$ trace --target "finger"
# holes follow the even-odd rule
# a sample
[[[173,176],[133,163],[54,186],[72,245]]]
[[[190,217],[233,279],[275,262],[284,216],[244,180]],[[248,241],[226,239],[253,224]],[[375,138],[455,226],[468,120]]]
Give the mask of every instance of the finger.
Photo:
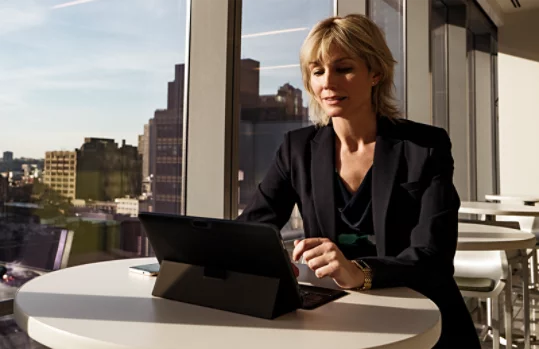
[[[294,241],[294,246],[297,246],[299,244],[301,240],[297,239],[295,240]]]
[[[312,270],[316,272],[316,270],[325,266],[328,264],[328,260],[326,255],[321,255],[311,259],[307,262],[307,266]]]
[[[328,239],[316,238],[309,238],[302,240],[297,244],[296,245],[293,251],[292,256],[294,261],[298,261],[305,251],[309,250],[321,244],[327,240]]]
[[[303,257],[304,261],[307,263],[312,259],[322,255],[325,255],[328,262],[336,258],[337,254],[336,251],[336,247],[332,242],[328,243],[326,242],[311,249],[304,252]]]
[[[327,276],[331,277],[336,273],[338,268],[337,263],[331,263],[327,264],[315,270],[315,274],[317,278],[322,278]]]

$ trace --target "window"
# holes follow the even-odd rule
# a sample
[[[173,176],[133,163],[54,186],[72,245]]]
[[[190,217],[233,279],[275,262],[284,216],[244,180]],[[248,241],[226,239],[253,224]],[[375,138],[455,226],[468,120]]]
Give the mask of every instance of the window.
[[[16,115],[16,121],[3,124],[2,147],[14,152],[14,160],[24,157],[27,164],[38,166],[40,177],[23,179],[21,185],[27,187],[6,200],[38,203],[45,208],[34,213],[41,218],[40,223],[33,223],[32,212],[16,211],[18,224],[37,224],[54,221],[61,222],[75,232],[69,265],[141,255],[145,249],[141,242],[139,224],[120,224],[113,214],[114,199],[127,197],[141,200],[140,210],[146,210],[178,213],[181,184],[171,189],[154,180],[163,173],[181,178],[185,45],[187,0],[72,1],[68,0],[18,0],[0,2],[0,115]],[[163,153],[155,148],[161,139],[174,139],[176,147]],[[20,171],[21,161],[13,161],[11,171]],[[163,156],[168,157],[161,169],[156,165]],[[4,238],[0,236],[0,246],[12,246]],[[168,197],[166,202],[158,200],[158,196]],[[16,228],[21,231],[37,231],[33,229]],[[7,218],[1,218],[0,225],[4,225]],[[47,181],[42,174],[46,166]]]
[[[448,53],[447,44],[447,23],[448,11],[446,6],[439,0],[432,1],[431,24],[431,45],[432,67],[433,116],[433,124],[449,131],[448,80],[447,82],[448,74],[447,57]]]
[[[239,165],[239,212],[241,213],[252,197],[258,184],[263,178],[272,162],[276,152],[287,131],[309,125],[308,116],[308,94],[304,91],[299,64],[299,51],[302,43],[309,31],[316,22],[333,14],[333,0],[318,0],[315,7],[312,0],[292,0],[282,1],[258,0],[243,0],[240,76],[239,86],[241,107],[240,116]],[[284,229],[302,229],[299,210],[295,209],[290,221]]]
[[[400,109],[403,113],[406,111],[406,79],[405,44],[405,33],[404,29],[405,7],[405,0],[370,0],[368,4],[370,18],[380,27],[385,34],[387,43],[396,61],[394,81],[396,89],[395,94],[396,98],[399,103]]]

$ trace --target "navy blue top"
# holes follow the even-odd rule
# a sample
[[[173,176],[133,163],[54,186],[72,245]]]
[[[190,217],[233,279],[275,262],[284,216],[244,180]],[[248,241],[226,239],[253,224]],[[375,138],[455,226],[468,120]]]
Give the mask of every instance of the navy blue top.
[[[367,256],[376,256],[372,211],[372,167],[371,167],[362,182],[358,189],[355,193],[350,193],[343,182],[339,174],[335,170],[335,200],[337,209],[336,216],[337,245],[341,250],[347,259],[354,259]]]

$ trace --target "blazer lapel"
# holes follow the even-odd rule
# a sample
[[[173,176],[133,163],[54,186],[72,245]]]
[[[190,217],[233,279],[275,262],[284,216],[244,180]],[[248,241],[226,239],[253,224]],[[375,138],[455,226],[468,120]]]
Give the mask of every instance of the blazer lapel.
[[[314,206],[318,222],[322,235],[332,240],[336,239],[334,187],[335,150],[335,137],[333,129],[331,125],[319,129],[317,134],[311,142],[311,174]]]
[[[392,130],[394,126],[391,121],[381,118],[378,123],[378,134],[376,139],[375,151],[373,163],[373,178],[372,195],[373,221],[376,239],[376,245],[378,256],[385,256],[386,252],[385,244],[386,238],[386,233],[387,212],[395,180],[397,175],[397,171],[401,156],[402,148],[402,140],[393,138],[392,134]]]

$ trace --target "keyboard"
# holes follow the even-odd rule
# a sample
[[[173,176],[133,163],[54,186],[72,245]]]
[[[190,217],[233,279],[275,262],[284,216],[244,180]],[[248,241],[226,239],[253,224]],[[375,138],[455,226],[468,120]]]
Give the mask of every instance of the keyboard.
[[[313,309],[337,299],[347,294],[347,292],[340,290],[336,290],[324,288],[313,286],[304,285],[300,285],[300,294],[302,301],[301,309]]]

